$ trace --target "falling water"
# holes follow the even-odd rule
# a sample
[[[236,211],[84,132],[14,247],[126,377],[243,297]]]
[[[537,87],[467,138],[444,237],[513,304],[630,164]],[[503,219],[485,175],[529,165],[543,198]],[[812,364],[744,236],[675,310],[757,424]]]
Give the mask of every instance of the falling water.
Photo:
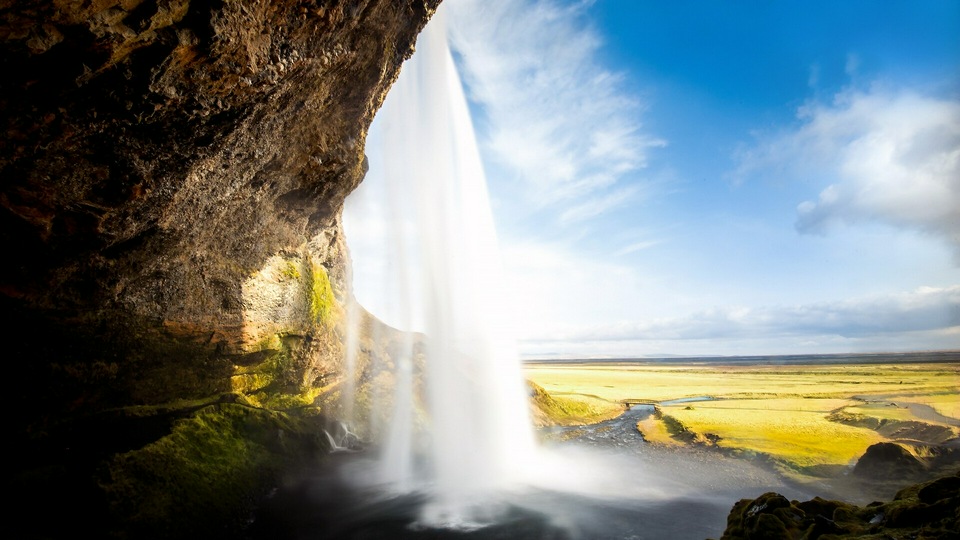
[[[393,293],[394,320],[422,329],[427,344],[422,388],[418,385],[412,348],[394,358],[393,409],[380,466],[380,480],[399,493],[424,490],[430,498],[420,519],[428,525],[467,526],[486,520],[492,493],[509,489],[522,475],[534,447],[525,388],[516,351],[509,332],[509,308],[499,289],[501,272],[497,244],[484,175],[462,86],[447,43],[444,16],[441,8],[418,39],[416,54],[406,62],[377,118],[382,135],[382,160],[371,158],[371,175],[383,175],[387,203],[381,215],[388,219],[390,265],[386,273],[396,284],[384,288]],[[418,403],[422,400],[426,410],[425,429],[418,429]],[[383,171],[373,170],[379,160]]]
[[[346,308],[346,332],[344,338],[344,362],[343,371],[345,375],[342,393],[342,410],[341,415],[344,421],[350,424],[355,424],[354,409],[354,402],[356,398],[357,372],[357,362],[360,346],[360,319],[359,306],[354,302],[348,302]]]
[[[268,514],[260,538],[277,538],[271,518],[290,525],[291,538],[318,537],[355,540],[362,538],[464,538],[506,538],[621,539],[702,538],[722,528],[731,501],[765,491],[790,492],[770,473],[752,465],[697,452],[695,458],[676,449],[644,444],[635,424],[653,409],[636,409],[596,426],[572,428],[564,444],[534,448],[527,393],[510,332],[510,307],[502,295],[498,251],[485,181],[464,93],[447,43],[442,7],[418,39],[417,53],[405,64],[376,119],[367,142],[371,169],[344,221],[352,245],[366,239],[364,265],[383,263],[381,285],[364,278],[362,300],[377,299],[377,316],[406,333],[370,322],[362,308],[349,305],[348,320],[354,327],[345,339],[343,396],[357,395],[357,404],[343,407],[344,419],[355,418],[383,451],[373,464],[347,423],[334,423],[326,434],[331,447],[341,455],[334,470],[288,491]],[[384,242],[377,249],[368,244],[374,236]]]

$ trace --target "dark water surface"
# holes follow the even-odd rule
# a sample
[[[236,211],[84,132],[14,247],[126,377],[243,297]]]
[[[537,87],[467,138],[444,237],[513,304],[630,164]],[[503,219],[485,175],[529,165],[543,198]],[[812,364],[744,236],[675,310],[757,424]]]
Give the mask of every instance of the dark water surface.
[[[724,457],[714,452],[688,449],[667,449],[645,443],[635,426],[637,422],[652,413],[652,407],[640,405],[609,421],[590,426],[554,428],[547,435],[548,439],[568,439],[562,442],[546,443],[544,458],[562,464],[546,482],[499,495],[486,503],[498,515],[492,523],[481,528],[429,528],[418,525],[418,517],[427,497],[419,494],[389,496],[356,480],[358,472],[373,465],[374,454],[338,454],[327,469],[279,488],[257,513],[249,530],[248,540],[320,540],[425,539],[638,540],[703,539],[722,535],[730,507],[741,498],[753,498],[767,491],[777,491],[791,498],[810,498],[808,494],[786,485],[777,475],[747,461]]]

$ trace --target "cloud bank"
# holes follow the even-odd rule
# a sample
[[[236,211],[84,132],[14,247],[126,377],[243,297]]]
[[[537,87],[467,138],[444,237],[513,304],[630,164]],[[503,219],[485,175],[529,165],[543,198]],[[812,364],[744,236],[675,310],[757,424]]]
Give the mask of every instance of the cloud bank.
[[[562,222],[584,221],[629,200],[634,189],[618,185],[627,174],[646,166],[648,150],[665,142],[641,132],[638,119],[643,105],[625,92],[621,75],[604,69],[598,59],[602,41],[588,23],[584,13],[590,2],[564,3],[554,0],[459,0],[448,5],[451,37],[472,100],[481,105],[485,116],[485,143],[499,164],[518,175],[528,188],[527,195],[536,205],[557,207]]]
[[[835,336],[845,338],[858,338],[915,332],[960,330],[960,286],[945,287],[923,287],[907,292],[840,301],[776,307],[731,307],[707,309],[681,317],[659,318],[569,329],[536,336],[532,341],[568,341],[573,342],[710,340],[715,339]]]
[[[960,266],[960,102],[922,95],[912,91],[891,91],[875,88],[869,91],[844,90],[829,104],[810,102],[798,110],[801,126],[792,132],[783,133],[741,153],[737,179],[759,175],[804,175],[828,184],[815,200],[799,203],[796,227],[802,233],[824,234],[837,225],[872,221],[931,234],[945,240],[953,251],[956,263]]]

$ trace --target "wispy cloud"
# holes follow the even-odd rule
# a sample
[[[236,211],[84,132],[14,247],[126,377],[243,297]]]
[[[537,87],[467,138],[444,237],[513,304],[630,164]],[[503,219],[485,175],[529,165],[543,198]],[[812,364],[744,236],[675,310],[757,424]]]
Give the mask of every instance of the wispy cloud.
[[[598,59],[602,41],[587,20],[586,9],[592,2],[561,2],[554,0],[460,0],[449,3],[451,38],[461,64],[471,98],[482,106],[485,117],[484,141],[497,160],[526,183],[529,200],[538,205],[555,205],[562,222],[583,220],[630,200],[620,183],[631,172],[645,167],[649,150],[666,143],[640,130],[639,118],[643,104],[625,91],[622,76],[603,68]]]
[[[644,240],[642,241],[634,242],[619,249],[615,254],[617,256],[622,256],[651,248],[662,243],[662,240]]]
[[[570,207],[561,213],[560,218],[561,222],[567,223],[585,220],[601,214],[611,209],[624,204],[634,198],[639,190],[636,186],[627,186],[605,194],[601,196],[590,197],[585,200]]]
[[[868,91],[846,90],[838,94],[830,104],[811,102],[800,108],[797,114],[801,124],[796,130],[771,137],[739,154],[740,164],[735,177],[741,180],[749,176],[806,175],[828,184],[815,200],[801,202],[798,207],[797,229],[804,233],[826,234],[834,225],[874,221],[933,234],[944,239],[953,249],[956,261],[960,265],[960,101],[927,96],[911,91],[890,91],[877,87]]]

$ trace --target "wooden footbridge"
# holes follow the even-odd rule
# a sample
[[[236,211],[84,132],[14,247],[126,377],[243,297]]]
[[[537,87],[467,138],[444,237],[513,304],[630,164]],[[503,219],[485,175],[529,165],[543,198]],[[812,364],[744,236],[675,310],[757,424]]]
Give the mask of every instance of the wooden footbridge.
[[[619,402],[623,404],[625,411],[636,405],[648,405],[652,406],[654,411],[653,413],[655,417],[659,418],[663,415],[657,401],[649,399],[623,399]]]

